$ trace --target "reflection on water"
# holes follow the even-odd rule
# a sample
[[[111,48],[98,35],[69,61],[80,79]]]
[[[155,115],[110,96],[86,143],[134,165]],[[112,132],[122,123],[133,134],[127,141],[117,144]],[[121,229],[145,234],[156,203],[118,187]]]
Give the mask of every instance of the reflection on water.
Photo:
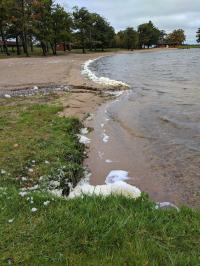
[[[120,100],[106,105],[100,108],[93,125],[96,131],[97,137],[93,136],[94,146],[91,146],[91,155],[93,158],[89,165],[93,172],[93,182],[103,182],[106,175],[109,170],[118,169],[129,171],[129,176],[133,176],[132,184],[136,184],[144,190],[149,192],[152,197],[157,200],[171,200],[178,204],[185,203],[192,206],[200,206],[200,94],[200,49],[192,49],[188,50],[178,50],[155,52],[126,54],[103,58],[94,63],[91,68],[97,75],[107,77],[125,82],[131,86],[131,90],[127,93],[119,98]],[[103,129],[97,125],[105,122],[105,109],[109,120],[105,126],[106,134],[110,136],[110,141],[107,145],[103,144],[97,139]],[[110,158],[104,158],[100,160],[97,155],[97,147],[101,148],[100,152]],[[119,162],[106,165],[105,160],[108,159]],[[95,165],[98,161],[99,169]]]

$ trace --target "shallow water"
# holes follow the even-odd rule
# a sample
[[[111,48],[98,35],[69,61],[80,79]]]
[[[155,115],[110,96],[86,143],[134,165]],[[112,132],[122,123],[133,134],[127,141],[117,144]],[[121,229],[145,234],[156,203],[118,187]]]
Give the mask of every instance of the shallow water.
[[[188,50],[176,50],[156,52],[125,54],[102,58],[93,63],[90,68],[96,75],[122,81],[130,85],[130,90],[112,102],[107,103],[99,108],[93,121],[90,125],[94,127],[94,131],[90,137],[92,139],[88,163],[92,173],[91,183],[96,184],[103,184],[108,173],[112,170],[124,170],[128,172],[130,178],[128,182],[137,186],[148,193],[155,201],[170,201],[179,205],[184,204],[191,206],[200,206],[200,81],[200,49],[190,49]]]

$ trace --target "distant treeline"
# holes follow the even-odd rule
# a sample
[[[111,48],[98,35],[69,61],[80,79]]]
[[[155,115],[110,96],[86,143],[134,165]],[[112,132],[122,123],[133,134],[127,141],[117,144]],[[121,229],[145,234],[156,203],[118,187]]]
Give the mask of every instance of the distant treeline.
[[[9,56],[8,44],[8,40],[15,40],[14,44],[19,55],[23,52],[28,56],[30,52],[33,52],[34,46],[42,47],[43,55],[48,55],[50,48],[56,56],[58,44],[62,43],[65,49],[70,49],[70,47],[81,48],[84,54],[85,49],[94,50],[108,48],[120,48],[131,49],[155,46],[174,45],[181,45],[185,40],[184,30],[178,29],[169,34],[164,31],[159,29],[150,21],[146,23],[139,25],[137,29],[130,27],[116,33],[114,29],[105,18],[96,13],[91,13],[85,8],[74,7],[72,13],[67,12],[61,5],[55,3],[51,0],[1,0],[0,5],[0,34],[1,38],[0,43],[1,50]],[[199,28],[198,39],[200,43],[200,30]]]

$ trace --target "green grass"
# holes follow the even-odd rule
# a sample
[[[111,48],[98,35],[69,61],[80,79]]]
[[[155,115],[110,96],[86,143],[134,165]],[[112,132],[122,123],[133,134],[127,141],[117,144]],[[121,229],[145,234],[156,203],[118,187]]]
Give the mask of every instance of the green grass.
[[[34,203],[32,205],[28,199],[19,197],[17,189],[10,187],[7,191],[1,192],[0,203],[1,212],[0,219],[0,248],[1,252],[0,261],[0,265],[7,265],[9,258],[13,263],[13,265],[160,265],[164,266],[173,265],[182,265],[195,266],[199,265],[199,260],[200,248],[199,244],[200,224],[199,220],[200,216],[197,211],[184,208],[179,212],[175,210],[166,211],[162,210],[155,210],[153,205],[145,195],[137,200],[128,199],[121,197],[111,197],[104,199],[100,197],[96,197],[71,200],[53,199],[51,195],[38,194],[32,194]],[[42,204],[45,200],[51,201],[47,207]],[[37,212],[31,213],[31,207],[37,207]],[[14,219],[12,223],[7,222],[10,219]]]
[[[82,124],[75,118],[61,118],[56,113],[63,109],[59,102],[59,96],[52,94],[52,95],[5,99],[0,99],[0,169],[7,171],[0,176],[0,265],[49,265],[111,265],[150,265],[180,265],[197,266],[200,262],[200,211],[182,207],[179,213],[175,209],[167,210],[155,210],[155,204],[151,202],[145,194],[137,200],[111,196],[107,198],[97,197],[85,197],[81,199],[67,200],[63,198],[57,198],[43,191],[30,192],[22,198],[19,194],[20,187],[30,186],[36,183],[41,175],[56,176],[57,171],[64,166],[64,176],[76,183],[83,174],[84,145],[79,144],[77,135]],[[27,181],[20,180],[21,176],[28,177]],[[33,168],[33,172],[29,173],[28,168]],[[44,205],[45,201],[49,201],[49,206]],[[37,212],[31,212],[32,208],[36,208]],[[45,160],[50,162],[46,165]]]
[[[62,106],[56,103],[53,96],[43,96],[39,101],[36,96],[28,99],[22,98],[6,100],[0,99],[0,169],[7,172],[3,174],[0,173],[1,182],[6,182],[20,179],[22,177],[26,177],[28,185],[37,182],[39,177],[49,175],[56,176],[60,169],[64,169],[64,178],[68,178],[71,182],[76,183],[83,175],[83,166],[82,168],[84,146],[80,144],[76,135],[81,128],[81,124],[77,118],[63,118],[58,116],[57,113],[62,110]],[[51,99],[53,103],[47,104]],[[31,168],[33,171],[29,172]]]

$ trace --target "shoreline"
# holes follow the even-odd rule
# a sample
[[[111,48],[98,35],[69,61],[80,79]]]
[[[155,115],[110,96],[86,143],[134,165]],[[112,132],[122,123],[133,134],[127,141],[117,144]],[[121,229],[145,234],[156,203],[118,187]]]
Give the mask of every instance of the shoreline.
[[[164,51],[169,50],[174,50],[171,48],[152,48],[154,49],[149,49],[129,51],[102,52],[83,54],[75,54],[71,53],[61,56],[26,58],[16,58],[0,59],[0,71],[1,75],[0,84],[0,97],[30,96],[41,93],[57,93],[62,94],[63,91],[70,94],[67,101],[63,101],[63,105],[65,109],[63,113],[64,116],[76,116],[82,120],[90,111],[96,110],[98,106],[104,102],[104,97],[101,97],[103,91],[112,90],[118,90],[123,88],[117,87],[107,86],[104,84],[97,83],[91,80],[85,75],[82,74],[83,66],[88,60],[98,60],[98,58],[122,54]]]
[[[85,76],[81,74],[82,66],[89,60],[95,60],[102,57],[112,56],[122,54],[129,54],[149,52],[156,52],[161,51],[174,50],[174,48],[154,48],[150,49],[128,51],[106,52],[100,52],[84,54],[75,54],[71,53],[55,57],[50,57],[16,58],[0,59],[0,71],[1,75],[0,84],[0,93],[7,91],[14,91],[24,89],[28,89],[37,86],[37,87],[60,86],[89,87],[104,90],[104,86],[89,79]]]

